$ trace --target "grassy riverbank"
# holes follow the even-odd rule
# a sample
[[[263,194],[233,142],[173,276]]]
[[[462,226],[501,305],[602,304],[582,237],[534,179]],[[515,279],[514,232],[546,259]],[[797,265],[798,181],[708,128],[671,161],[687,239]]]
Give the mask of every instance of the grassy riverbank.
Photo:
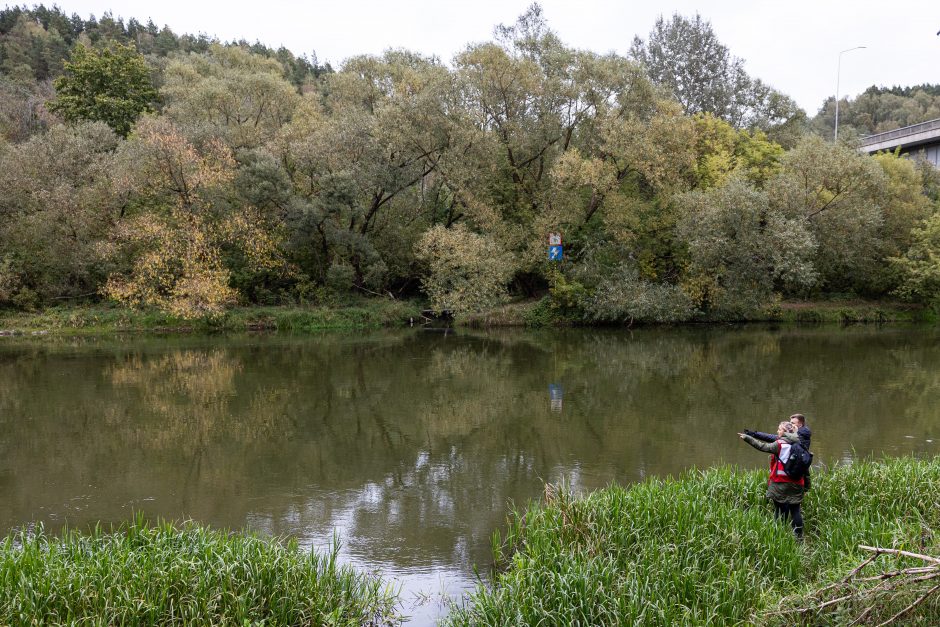
[[[702,317],[690,322],[703,323],[755,322],[853,324],[858,323],[937,322],[937,314],[929,309],[922,306],[894,301],[868,301],[856,299],[830,299],[815,301],[792,301],[779,303],[762,309],[742,318],[726,318]],[[456,320],[458,325],[481,328],[494,327],[541,327],[564,326],[590,326],[590,322],[585,322],[555,307],[549,298],[538,300],[517,301],[485,312],[463,315]]]
[[[807,597],[811,591],[843,577],[868,556],[857,545],[901,548],[936,555],[940,552],[940,458],[929,461],[904,458],[875,463],[865,462],[816,473],[815,484],[804,503],[808,537],[803,545],[797,543],[786,526],[775,524],[763,495],[766,473],[723,468],[687,474],[678,480],[652,480],[627,488],[615,486],[575,499],[563,491],[548,491],[546,502],[511,514],[508,531],[493,541],[499,573],[493,586],[480,586],[466,606],[452,613],[447,622],[450,627],[468,625],[542,624],[625,625],[847,624],[864,609],[860,601],[835,604],[820,612],[802,616],[772,614],[783,608],[802,608],[819,604]],[[917,598],[904,592],[881,598],[868,620],[882,622]],[[904,624],[940,625],[940,595],[935,595],[904,619]],[[863,574],[876,574],[890,562],[869,566]]]
[[[232,309],[215,318],[184,319],[156,310],[135,310],[112,306],[83,306],[52,308],[39,312],[0,311],[0,332],[18,334],[44,333],[65,334],[104,334],[118,332],[205,332],[259,330],[272,330],[296,332],[314,332],[324,330],[355,330],[407,325],[409,318],[419,319],[421,306],[409,301],[395,301],[387,299],[360,299],[340,306],[250,307]]]
[[[302,551],[293,543],[262,539],[250,534],[213,531],[191,523],[176,527],[166,524],[151,526],[139,520],[108,533],[98,529],[86,534],[71,532],[57,538],[41,533],[8,536],[0,546],[0,625],[116,624],[215,624],[326,625],[347,626],[397,624],[396,595],[375,576],[358,573],[336,563],[336,551],[323,555]]]
[[[354,330],[404,326],[412,319],[417,325],[426,320],[421,315],[423,307],[421,302],[372,298],[358,298],[339,304],[324,306],[256,307],[234,308],[214,318],[183,319],[157,310],[134,310],[112,305],[93,305],[56,307],[37,312],[0,310],[0,334],[103,334],[121,332],[155,332],[159,333],[270,330],[306,333],[327,330]],[[897,302],[846,300],[784,302],[740,320],[706,319],[694,321],[702,323],[753,322],[808,323],[835,323],[840,324],[906,322],[937,322],[937,316],[932,310]],[[592,326],[553,309],[548,299],[515,302],[484,312],[459,316],[454,324],[476,328],[517,327]]]

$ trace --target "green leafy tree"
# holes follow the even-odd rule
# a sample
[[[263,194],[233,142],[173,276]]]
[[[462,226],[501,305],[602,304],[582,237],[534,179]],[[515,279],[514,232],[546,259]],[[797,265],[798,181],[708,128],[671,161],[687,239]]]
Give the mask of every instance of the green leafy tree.
[[[798,146],[784,155],[780,171],[766,185],[772,207],[784,215],[804,220],[818,244],[814,265],[819,274],[821,288],[833,291],[844,291],[875,294],[884,288],[874,278],[878,276],[885,254],[883,232],[887,177],[877,161],[849,147],[833,144],[817,136],[807,136]]]
[[[623,224],[635,211],[633,200],[647,201],[658,192],[683,187],[689,170],[688,125],[672,103],[663,101],[638,65],[618,55],[603,55],[567,48],[546,25],[537,4],[532,6],[514,25],[498,27],[496,41],[470,46],[455,59],[459,102],[465,106],[460,141],[454,142],[454,161],[446,154],[444,171],[464,204],[467,219],[495,236],[518,260],[517,285],[530,293],[547,282],[544,245],[547,231],[562,230],[573,259],[592,242],[605,239],[611,221]]]
[[[732,55],[727,47],[719,41],[710,23],[697,14],[691,19],[675,13],[668,22],[660,15],[646,41],[636,36],[631,47],[631,56],[644,65],[652,81],[668,89],[677,99],[687,114],[710,113],[740,128],[767,128],[787,122],[802,112],[793,100],[745,73],[743,60]]]
[[[896,153],[880,153],[872,158],[880,165],[886,176],[885,193],[882,200],[883,216],[882,238],[885,246],[884,255],[892,257],[897,256],[906,251],[912,242],[912,230],[930,215],[933,208],[929,197],[924,193],[925,177],[935,173],[918,167],[917,163]]]
[[[114,226],[108,242],[98,248],[113,270],[101,290],[102,294],[126,305],[137,307],[154,306],[186,318],[218,315],[240,295],[232,283],[232,261],[243,263],[259,271],[275,272],[281,269],[276,242],[253,207],[228,207],[217,199],[229,188],[235,173],[236,163],[226,145],[220,140],[208,141],[198,148],[188,141],[178,129],[165,119],[146,118],[138,124],[133,135],[119,150],[117,158],[127,171],[121,185],[128,189],[136,209]]]
[[[503,302],[507,296],[506,285],[511,277],[514,265],[510,257],[492,238],[472,232],[459,224],[450,229],[438,225],[425,232],[416,246],[416,254],[419,260],[427,265],[428,270],[422,284],[431,301],[432,307],[438,311],[446,310],[461,313],[485,310]]]
[[[46,130],[56,120],[46,108],[45,103],[53,94],[51,86],[48,82],[27,84],[19,83],[0,77],[0,137],[15,143],[27,140],[31,135]]]
[[[705,191],[695,191],[680,197],[679,202],[681,209],[677,232],[688,247],[691,261],[686,285],[701,309],[728,315],[748,314],[772,300],[774,284],[801,285],[811,284],[816,278],[812,263],[815,241],[805,221],[800,216],[790,216],[772,208],[765,193],[754,189],[741,177],[732,177],[725,185]]]
[[[66,63],[64,75],[55,81],[56,97],[50,104],[50,109],[60,114],[68,121],[104,121],[119,135],[126,138],[138,116],[147,111],[152,111],[157,94],[152,85],[149,70],[145,61],[132,47],[116,44],[97,50],[88,48],[80,44],[74,50],[71,62]]]
[[[899,268],[903,275],[903,281],[898,290],[898,295],[911,300],[932,304],[934,306],[940,305],[940,213],[936,213],[923,222],[920,226],[912,230],[912,244],[903,256],[891,258],[892,264]]]
[[[582,299],[581,305],[590,320],[606,322],[681,322],[689,320],[694,315],[695,304],[688,294],[678,285],[644,279],[635,265],[629,262],[622,262],[590,295]]]
[[[160,92],[165,105],[164,114],[190,138],[197,141],[213,137],[221,137],[233,148],[254,148],[272,139],[278,130],[289,121],[300,100],[295,88],[285,79],[281,65],[277,61],[259,56],[237,47],[225,47],[214,43],[207,54],[193,54],[175,59],[168,66],[165,73],[165,82]]]
[[[740,172],[753,184],[760,187],[780,169],[780,160],[785,151],[781,146],[769,140],[762,131],[749,132],[745,130],[736,130],[728,123],[710,114],[695,115],[696,155],[695,177],[697,187],[703,189],[722,184],[733,173]]]
[[[381,57],[362,56],[349,59],[341,71],[326,77],[326,95],[322,108],[308,100],[292,121],[281,130],[275,148],[290,175],[298,201],[290,211],[296,249],[304,254],[303,265],[316,281],[325,281],[329,273],[331,284],[379,291],[391,282],[404,282],[415,276],[413,246],[420,234],[454,203],[443,188],[439,165],[450,144],[451,124],[443,109],[450,96],[451,76],[441,62],[403,51],[389,51]]]
[[[105,124],[98,122],[70,126],[58,125],[0,153],[0,239],[0,261],[5,263],[7,300],[16,303],[15,296],[21,291],[20,303],[47,304],[56,299],[73,297],[94,292],[104,275],[95,249],[121,214],[122,198],[114,191],[121,186],[114,151],[119,139]]]
[[[61,73],[63,61],[68,56],[69,46],[55,27],[45,28],[25,12],[21,12],[15,17],[11,14],[12,27],[5,31],[0,26],[0,69],[8,76],[25,84],[33,80],[44,81]]]

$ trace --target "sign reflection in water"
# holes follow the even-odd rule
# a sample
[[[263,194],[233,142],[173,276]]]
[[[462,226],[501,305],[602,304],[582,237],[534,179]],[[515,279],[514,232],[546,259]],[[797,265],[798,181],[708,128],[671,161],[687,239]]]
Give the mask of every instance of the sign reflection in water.
[[[324,546],[338,530],[345,559],[401,579],[406,593],[456,593],[474,581],[473,566],[488,571],[491,532],[504,526],[508,503],[539,497],[546,482],[568,481],[576,491],[727,462],[755,468],[766,462],[738,443],[735,434],[743,428],[770,429],[799,407],[813,427],[816,465],[871,454],[937,453],[940,436],[940,347],[935,330],[862,328],[573,330],[554,333],[489,332],[427,333],[413,330],[367,335],[294,338],[279,336],[197,337],[114,340],[0,339],[0,525],[7,529],[41,521],[52,529],[128,519],[134,511],[170,518],[189,517],[215,526],[294,535],[307,545]],[[413,609],[417,624],[432,622],[441,605],[433,602]],[[546,381],[558,386],[545,403]],[[564,420],[557,420],[564,393]]]
[[[563,387],[559,384],[550,384],[549,389],[550,407],[553,412],[558,413],[562,413],[563,401]]]

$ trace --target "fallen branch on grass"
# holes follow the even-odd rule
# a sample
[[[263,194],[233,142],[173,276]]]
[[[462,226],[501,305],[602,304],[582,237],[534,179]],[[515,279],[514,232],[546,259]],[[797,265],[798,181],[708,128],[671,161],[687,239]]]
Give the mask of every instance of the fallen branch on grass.
[[[861,612],[849,625],[860,624],[871,616],[878,606],[878,601],[887,593],[895,594],[906,592],[913,595],[920,592],[924,582],[940,579],[940,558],[896,549],[859,545],[860,549],[873,553],[838,582],[820,588],[808,596],[819,602],[805,607],[775,611],[772,615],[798,614],[802,616],[814,614],[845,603],[857,603],[865,605]],[[890,570],[864,577],[859,577],[862,571],[882,555],[890,555],[921,560],[929,565]],[[922,592],[908,605],[883,622],[879,623],[878,627],[884,627],[895,623],[923,603],[940,589],[940,584],[936,584]],[[867,584],[878,582],[874,587]]]

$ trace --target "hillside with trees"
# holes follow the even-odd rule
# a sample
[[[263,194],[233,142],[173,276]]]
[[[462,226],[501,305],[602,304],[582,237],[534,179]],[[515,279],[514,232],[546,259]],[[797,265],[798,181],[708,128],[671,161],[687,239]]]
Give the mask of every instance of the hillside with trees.
[[[940,85],[925,84],[909,87],[893,87],[889,88],[872,86],[854,98],[841,98],[840,103],[839,119],[840,135],[844,129],[851,136],[863,136],[884,132],[930,120],[940,118]],[[834,125],[835,107],[835,98],[828,98],[810,124],[813,129],[823,136],[831,136]]]
[[[461,313],[490,308],[510,299],[537,298],[548,317],[577,322],[668,321],[742,318],[783,298],[851,294],[878,299],[900,294],[929,302],[936,298],[937,179],[921,165],[892,155],[869,157],[805,131],[805,117],[789,98],[748,75],[715,37],[706,19],[674,16],[634,43],[631,58],[570,48],[550,28],[535,4],[515,24],[498,26],[492,41],[468,45],[448,63],[405,49],[349,58],[337,71],[310,58],[243,42],[225,43],[107,16],[85,20],[42,7],[7,8],[0,20],[0,308],[36,309],[64,302],[111,301],[134,308],[157,308],[185,317],[214,316],[234,305],[337,303],[350,294],[429,300],[431,308]],[[669,78],[703,46],[716,52],[714,67],[693,68],[680,85]],[[564,234],[564,262],[550,262],[545,252],[548,232]],[[712,85],[712,92],[685,88],[698,83]]]

